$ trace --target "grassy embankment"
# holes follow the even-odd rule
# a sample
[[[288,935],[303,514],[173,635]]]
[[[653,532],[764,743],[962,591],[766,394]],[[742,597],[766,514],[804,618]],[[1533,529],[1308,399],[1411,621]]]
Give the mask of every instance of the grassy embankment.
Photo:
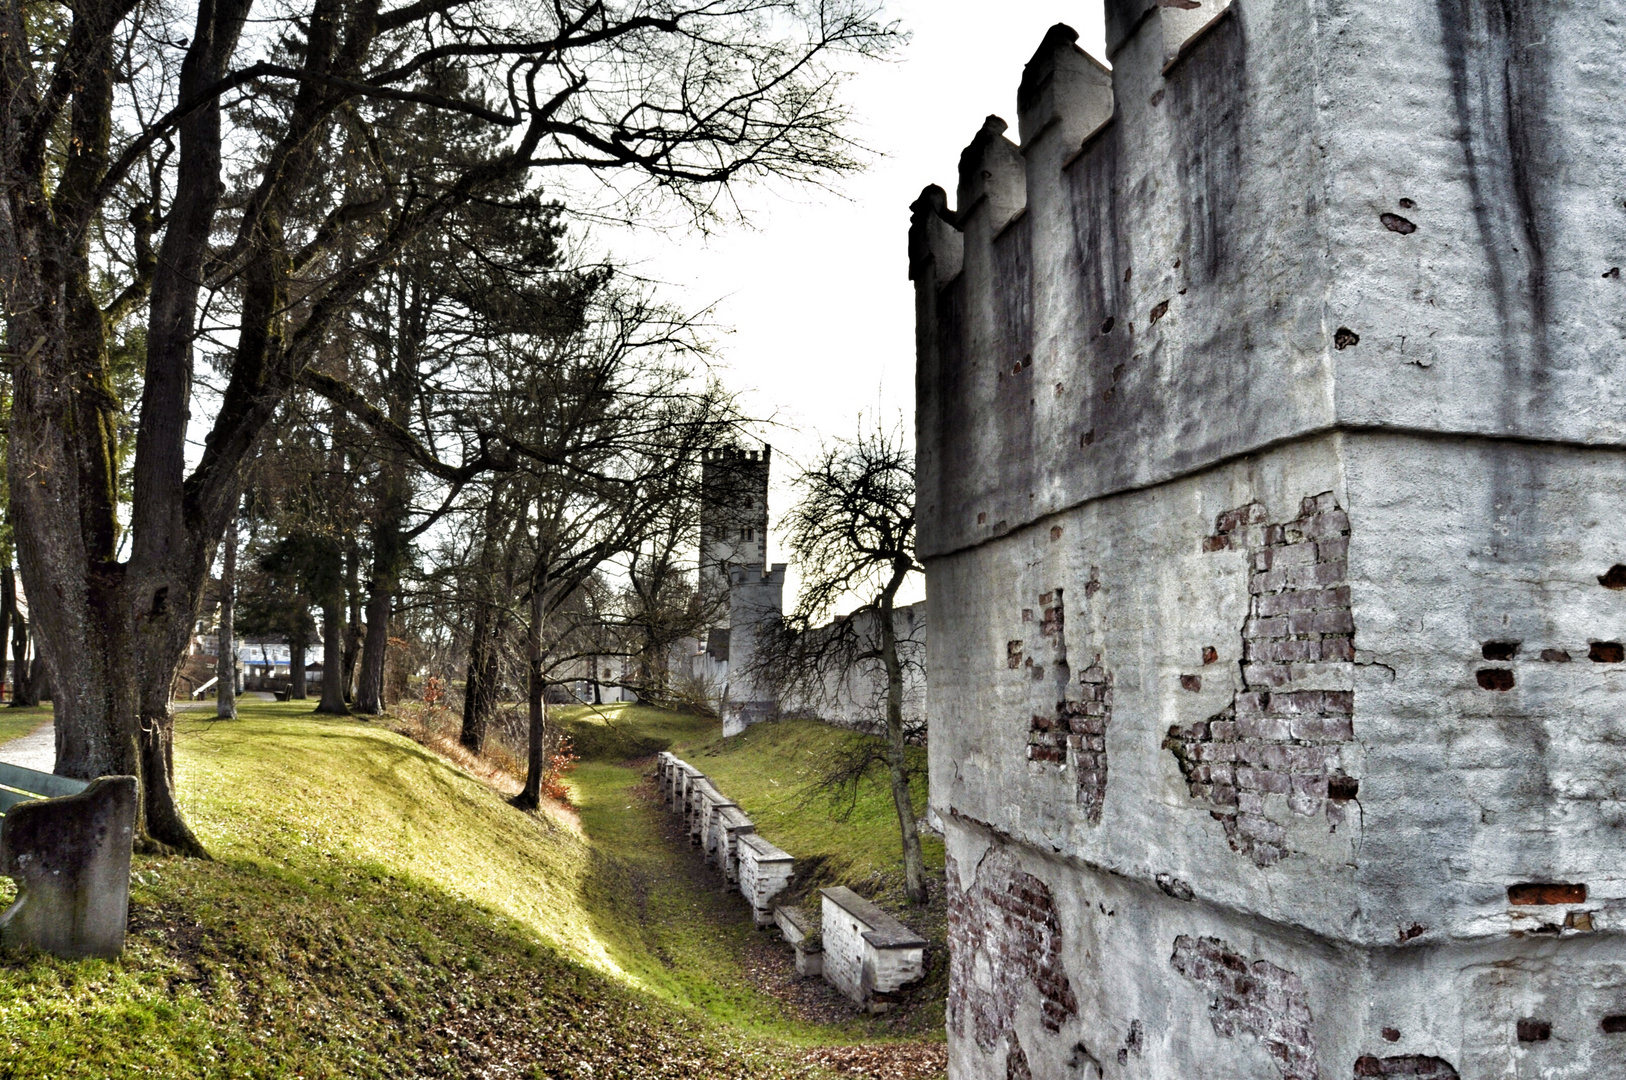
[[[940,837],[923,837],[925,861],[932,886],[931,903],[924,909],[909,908],[903,897],[900,840],[890,790],[879,775],[862,784],[852,802],[837,804],[810,790],[828,756],[854,735],[815,721],[788,720],[754,726],[739,736],[723,739],[716,721],[651,709],[620,705],[556,711],[556,717],[572,735],[584,759],[571,778],[586,830],[622,853],[641,851],[659,834],[626,811],[642,797],[648,803],[654,791],[639,784],[639,776],[651,766],[642,758],[667,748],[697,767],[754,819],[758,833],[798,858],[791,898],[818,907],[818,887],[843,883],[882,905],[939,946],[931,952],[927,979],[909,998],[908,1007],[889,1021],[889,1030],[941,1038],[946,987],[945,914],[943,899],[944,848]],[[917,813],[925,810],[926,784],[923,750],[910,749],[916,769],[914,792]],[[734,902],[743,924],[744,901]]]
[[[648,837],[657,808],[630,799],[635,772],[595,758],[579,771],[580,828],[563,815],[521,816],[487,787],[406,739],[366,723],[312,717],[306,704],[244,703],[240,721],[179,720],[176,756],[184,809],[216,860],[136,859],[129,949],[118,962],[30,959],[0,967],[0,1078],[91,1076],[269,1076],[762,1077],[810,1076],[794,1047],[848,1041],[877,1030],[865,1019],[834,1028],[811,1026],[744,976],[739,937],[751,934],[721,891],[675,872]]]
[[[0,707],[0,744],[28,734],[51,720],[51,705],[21,708]]]

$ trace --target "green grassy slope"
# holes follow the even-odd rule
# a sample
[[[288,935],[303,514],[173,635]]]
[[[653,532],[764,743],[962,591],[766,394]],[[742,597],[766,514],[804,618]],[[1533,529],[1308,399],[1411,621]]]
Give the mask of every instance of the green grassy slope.
[[[787,720],[753,726],[739,736],[723,739],[717,721],[634,706],[613,705],[555,710],[553,716],[572,736],[585,759],[571,779],[579,791],[583,823],[589,834],[613,837],[614,846],[634,844],[635,837],[615,834],[618,822],[629,828],[629,763],[641,770],[652,768],[642,757],[667,748],[697,767],[751,816],[759,833],[797,858],[797,875],[790,898],[817,905],[816,888],[843,883],[884,906],[940,947],[933,951],[926,980],[913,994],[908,1016],[893,1017],[890,1030],[940,1038],[946,985],[946,913],[941,890],[945,851],[940,837],[923,836],[923,853],[933,886],[932,903],[923,909],[908,906],[902,892],[901,843],[889,786],[877,775],[861,785],[853,802],[834,805],[822,795],[808,792],[824,758],[855,735],[816,721]],[[916,812],[924,811],[926,792],[924,750],[910,749],[916,768],[914,791]],[[653,832],[637,827],[646,838]]]
[[[0,744],[28,734],[52,719],[51,705],[30,707],[12,708],[8,706],[0,707]]]
[[[759,833],[803,860],[819,864],[821,882],[864,883],[886,893],[901,881],[901,845],[890,790],[878,775],[862,785],[853,803],[834,804],[809,790],[822,760],[854,734],[816,721],[787,720],[753,726],[738,736],[724,739],[715,720],[635,706],[612,705],[553,710],[553,717],[570,733],[584,759],[609,763],[669,749],[697,767],[753,817]],[[914,800],[917,813],[924,811],[926,792],[924,750],[910,748],[915,767]],[[923,844],[929,871],[943,873],[942,839],[928,835]]]
[[[804,1043],[844,1039],[841,1032],[800,1026],[775,1000],[748,987],[729,936],[747,932],[716,887],[671,871],[637,814],[659,815],[649,801],[635,809],[636,773],[594,760],[577,774],[586,838],[565,821],[519,815],[487,788],[400,736],[362,722],[315,719],[304,704],[245,703],[236,723],[184,718],[178,723],[177,764],[184,809],[216,861],[137,858],[132,893],[132,932],[126,957],[116,962],[13,961],[0,969],[0,1078],[88,1076],[294,1076],[772,1077],[808,1074],[770,1033]],[[745,1027],[732,1033],[685,1002]]]

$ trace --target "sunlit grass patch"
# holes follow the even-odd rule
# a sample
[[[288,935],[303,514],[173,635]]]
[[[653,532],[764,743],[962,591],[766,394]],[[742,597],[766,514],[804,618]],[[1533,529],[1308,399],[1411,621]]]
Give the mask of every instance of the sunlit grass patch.
[[[775,1077],[801,1074],[781,1049],[673,1004],[700,996],[650,981],[639,935],[626,933],[607,899],[627,892],[622,864],[597,852],[573,829],[511,809],[499,795],[406,739],[365,722],[314,718],[305,703],[243,703],[241,720],[180,719],[176,753],[183,807],[215,861],[136,858],[127,954],[117,961],[12,960],[0,968],[0,1077],[206,1076],[367,1077],[491,1074],[550,1077]]]

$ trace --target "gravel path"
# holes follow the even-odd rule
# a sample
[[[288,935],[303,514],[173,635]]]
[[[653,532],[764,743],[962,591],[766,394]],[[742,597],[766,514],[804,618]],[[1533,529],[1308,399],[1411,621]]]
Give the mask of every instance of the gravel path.
[[[56,748],[55,744],[54,725],[48,722],[33,732],[0,745],[0,761],[26,768],[48,773],[54,770]]]
[[[47,773],[53,772],[55,763],[55,744],[54,725],[49,722],[27,735],[0,744],[0,762],[7,763]],[[211,698],[193,702],[181,701],[173,702],[172,707],[176,712],[204,709],[214,710],[215,701]],[[274,700],[274,695],[263,692],[249,692],[242,695],[245,700]]]

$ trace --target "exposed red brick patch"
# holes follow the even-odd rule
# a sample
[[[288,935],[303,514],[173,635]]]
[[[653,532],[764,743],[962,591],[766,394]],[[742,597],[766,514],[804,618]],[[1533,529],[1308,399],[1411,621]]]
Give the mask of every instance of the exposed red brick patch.
[[[1033,1080],[1032,1073],[1024,1051],[1020,1045],[1016,1045],[1010,1051],[1006,1060],[1006,1080]]]
[[[1042,880],[1015,867],[1007,854],[995,850],[984,859],[974,886],[965,889],[952,856],[947,863],[948,907],[948,939],[950,950],[949,1022],[956,1034],[964,1036],[968,1024],[977,1046],[990,1053],[1009,1033],[1019,1003],[1030,990],[1039,994],[1042,1025],[1056,1033],[1064,1022],[1077,1015],[1077,1001],[1061,959],[1062,931],[1050,889]],[[978,979],[979,967],[989,977]]]
[[[1209,1019],[1216,1033],[1229,1038],[1245,1032],[1264,1042],[1284,1080],[1319,1080],[1316,1043],[1304,987],[1298,975],[1264,960],[1250,961],[1218,938],[1194,938],[1184,935],[1176,939],[1171,962],[1177,972],[1194,982],[1210,994]]]
[[[1522,883],[1509,886],[1507,892],[1509,903],[1515,905],[1554,905],[1585,902],[1587,895],[1586,884],[1564,883]]]
[[[1108,775],[1105,739],[1111,717],[1112,695],[1111,677],[1096,657],[1073,684],[1067,654],[1066,621],[1063,589],[1056,589],[1038,597],[1042,614],[1037,641],[1008,643],[1008,652],[1017,646],[1030,647],[1031,680],[1027,760],[1045,765],[1064,766],[1072,759],[1078,800],[1089,822],[1100,822]],[[1100,588],[1092,567],[1092,583]],[[1086,596],[1094,592],[1086,583]],[[1033,663],[1034,656],[1046,663]]]
[[[1368,1054],[1356,1060],[1354,1074],[1356,1078],[1397,1076],[1424,1080],[1458,1080],[1458,1073],[1452,1065],[1441,1058],[1416,1055],[1395,1056],[1380,1058]]]
[[[1589,660],[1600,663],[1620,663],[1626,660],[1626,646],[1619,642],[1591,642],[1589,646]]]
[[[1345,683],[1354,658],[1354,629],[1347,578],[1349,519],[1330,492],[1303,499],[1296,520],[1270,525],[1265,508],[1256,502],[1218,515],[1214,533],[1203,540],[1204,551],[1240,550],[1248,554],[1250,609],[1242,630],[1242,689],[1225,711],[1199,724],[1171,727],[1162,745],[1174,754],[1192,797],[1207,804],[1233,847],[1263,867],[1285,858],[1285,826],[1265,813],[1266,796],[1284,795],[1290,813],[1306,817],[1324,810],[1334,827],[1345,819],[1344,803],[1356,796],[1358,779],[1345,775],[1340,748],[1353,740],[1353,692],[1346,689],[1310,689],[1306,686]]]

